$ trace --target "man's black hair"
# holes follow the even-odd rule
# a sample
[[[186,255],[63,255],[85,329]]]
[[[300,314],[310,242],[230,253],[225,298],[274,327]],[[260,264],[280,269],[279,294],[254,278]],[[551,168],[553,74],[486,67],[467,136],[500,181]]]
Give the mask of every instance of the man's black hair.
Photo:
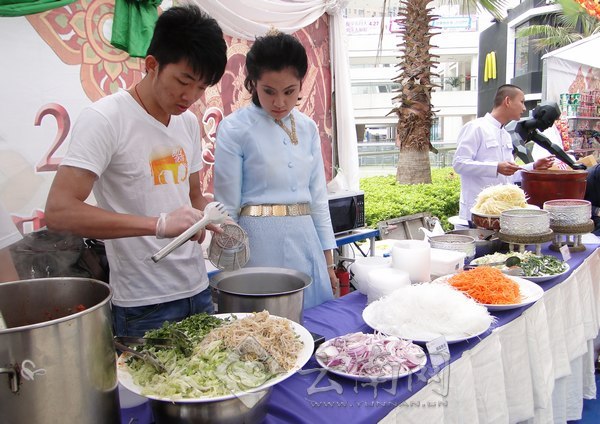
[[[227,60],[227,46],[223,37],[223,33],[216,20],[209,16],[194,5],[189,4],[170,8],[160,15],[156,23],[153,36],[146,54],[155,57],[160,66],[179,62],[183,60],[187,61],[195,74],[201,76],[202,81],[210,85],[215,85],[221,78],[224,72]]]

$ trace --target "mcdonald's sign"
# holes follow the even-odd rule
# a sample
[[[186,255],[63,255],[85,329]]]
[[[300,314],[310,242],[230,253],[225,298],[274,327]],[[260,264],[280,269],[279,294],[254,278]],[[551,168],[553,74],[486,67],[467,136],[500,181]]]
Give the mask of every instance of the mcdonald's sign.
[[[487,53],[485,60],[484,69],[484,82],[488,82],[489,80],[496,79],[497,75],[496,56],[495,50],[491,52]]]

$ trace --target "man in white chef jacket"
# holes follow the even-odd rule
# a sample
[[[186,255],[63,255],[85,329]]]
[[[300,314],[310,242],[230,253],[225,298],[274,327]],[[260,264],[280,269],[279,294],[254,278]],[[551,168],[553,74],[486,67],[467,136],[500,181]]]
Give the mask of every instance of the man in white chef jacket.
[[[532,164],[520,166],[514,163],[513,146],[510,134],[505,130],[505,125],[514,120],[518,120],[526,109],[524,104],[525,98],[523,91],[515,85],[506,84],[499,87],[494,98],[494,105],[491,112],[464,125],[458,136],[457,143],[457,149],[454,155],[453,168],[461,177],[461,189],[459,209],[459,218],[471,222],[471,210],[480,191],[486,187],[501,184],[513,183],[521,179],[519,169],[546,169],[552,166],[553,160],[552,156],[539,159]]]

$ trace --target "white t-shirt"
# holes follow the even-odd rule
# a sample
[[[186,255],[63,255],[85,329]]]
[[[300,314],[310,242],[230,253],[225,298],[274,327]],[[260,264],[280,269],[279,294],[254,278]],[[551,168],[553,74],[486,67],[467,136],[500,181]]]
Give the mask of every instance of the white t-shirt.
[[[4,207],[0,203],[0,249],[3,249],[22,239],[22,236],[14,224],[9,214]]]
[[[124,90],[96,102],[83,110],[73,128],[69,149],[61,164],[86,169],[99,176],[92,189],[99,207],[114,212],[146,216],[157,216],[162,212],[169,212],[185,205],[191,205],[189,175],[202,169],[200,129],[195,115],[188,111],[179,116],[172,116],[167,127],[152,117]],[[126,307],[140,306],[171,301],[193,296],[208,287],[208,279],[200,243],[187,242],[156,264],[150,257],[171,240],[159,240],[152,236],[106,240],[105,244],[110,267],[110,283],[113,290],[113,304]]]

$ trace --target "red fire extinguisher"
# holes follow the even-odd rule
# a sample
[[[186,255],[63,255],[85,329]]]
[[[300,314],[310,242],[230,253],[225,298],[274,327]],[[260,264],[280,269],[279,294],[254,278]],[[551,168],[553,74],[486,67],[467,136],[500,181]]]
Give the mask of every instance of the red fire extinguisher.
[[[338,279],[339,283],[339,289],[340,287],[339,293],[341,297],[349,293],[350,289],[350,274],[348,270],[344,266],[341,261],[336,268],[335,273]]]

